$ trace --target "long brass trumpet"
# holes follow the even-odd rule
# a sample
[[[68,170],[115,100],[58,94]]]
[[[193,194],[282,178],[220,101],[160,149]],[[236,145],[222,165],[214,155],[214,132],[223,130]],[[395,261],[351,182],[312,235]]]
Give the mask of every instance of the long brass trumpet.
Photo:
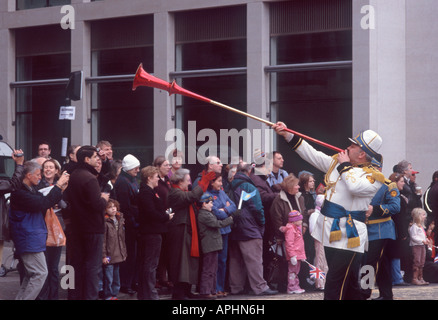
[[[136,72],[133,82],[132,90],[134,91],[139,86],[144,86],[151,87],[167,91],[169,95],[178,94],[206,102],[222,108],[239,114],[263,123],[272,127],[274,123],[256,116],[250,114],[229,106],[205,97],[187,90],[181,87],[174,81],[170,83],[151,75],[144,70],[142,64],[140,64]],[[343,151],[342,149],[336,147],[326,143],[287,128],[284,129],[284,130],[298,136],[331,149],[339,153]]]

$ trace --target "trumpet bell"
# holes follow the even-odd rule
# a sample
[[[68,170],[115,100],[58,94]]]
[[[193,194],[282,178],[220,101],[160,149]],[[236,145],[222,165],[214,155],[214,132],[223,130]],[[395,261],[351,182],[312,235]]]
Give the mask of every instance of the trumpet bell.
[[[164,90],[169,92],[171,88],[170,89],[171,85],[167,82],[163,80],[153,76],[146,72],[143,68],[142,63],[138,66],[136,73],[134,77],[132,89],[134,92],[138,86],[143,86],[151,87]]]

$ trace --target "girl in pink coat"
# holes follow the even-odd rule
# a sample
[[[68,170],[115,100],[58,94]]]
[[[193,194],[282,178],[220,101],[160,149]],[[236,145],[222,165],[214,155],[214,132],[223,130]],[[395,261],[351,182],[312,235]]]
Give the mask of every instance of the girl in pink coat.
[[[301,261],[306,259],[303,236],[302,233],[302,221],[303,217],[298,211],[294,210],[289,213],[287,225],[280,227],[280,231],[285,234],[285,239],[286,257],[288,260],[288,283],[287,292],[290,294],[300,294],[306,291],[304,289],[300,288],[298,274],[300,270]]]

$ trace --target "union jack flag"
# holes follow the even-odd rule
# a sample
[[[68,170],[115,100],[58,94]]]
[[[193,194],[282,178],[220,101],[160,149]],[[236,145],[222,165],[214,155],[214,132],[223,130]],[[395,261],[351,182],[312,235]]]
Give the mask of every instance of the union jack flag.
[[[438,257],[437,255],[434,259],[434,263],[437,263],[438,261]]]
[[[309,272],[310,276],[310,278],[317,279],[319,279],[324,280],[326,276],[324,272],[320,269],[315,266],[314,266],[306,261],[310,268]]]

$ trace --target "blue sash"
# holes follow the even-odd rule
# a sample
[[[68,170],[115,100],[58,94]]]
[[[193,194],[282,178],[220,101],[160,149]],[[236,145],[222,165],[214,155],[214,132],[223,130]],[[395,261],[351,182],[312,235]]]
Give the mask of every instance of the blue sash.
[[[334,218],[333,223],[331,229],[329,241],[332,242],[341,240],[342,236],[339,224],[341,218],[347,217],[346,230],[348,241],[347,247],[352,248],[360,246],[360,240],[359,235],[355,226],[353,219],[358,221],[365,222],[366,218],[365,215],[365,211],[348,211],[340,205],[333,203],[325,199],[321,212],[325,216]]]

